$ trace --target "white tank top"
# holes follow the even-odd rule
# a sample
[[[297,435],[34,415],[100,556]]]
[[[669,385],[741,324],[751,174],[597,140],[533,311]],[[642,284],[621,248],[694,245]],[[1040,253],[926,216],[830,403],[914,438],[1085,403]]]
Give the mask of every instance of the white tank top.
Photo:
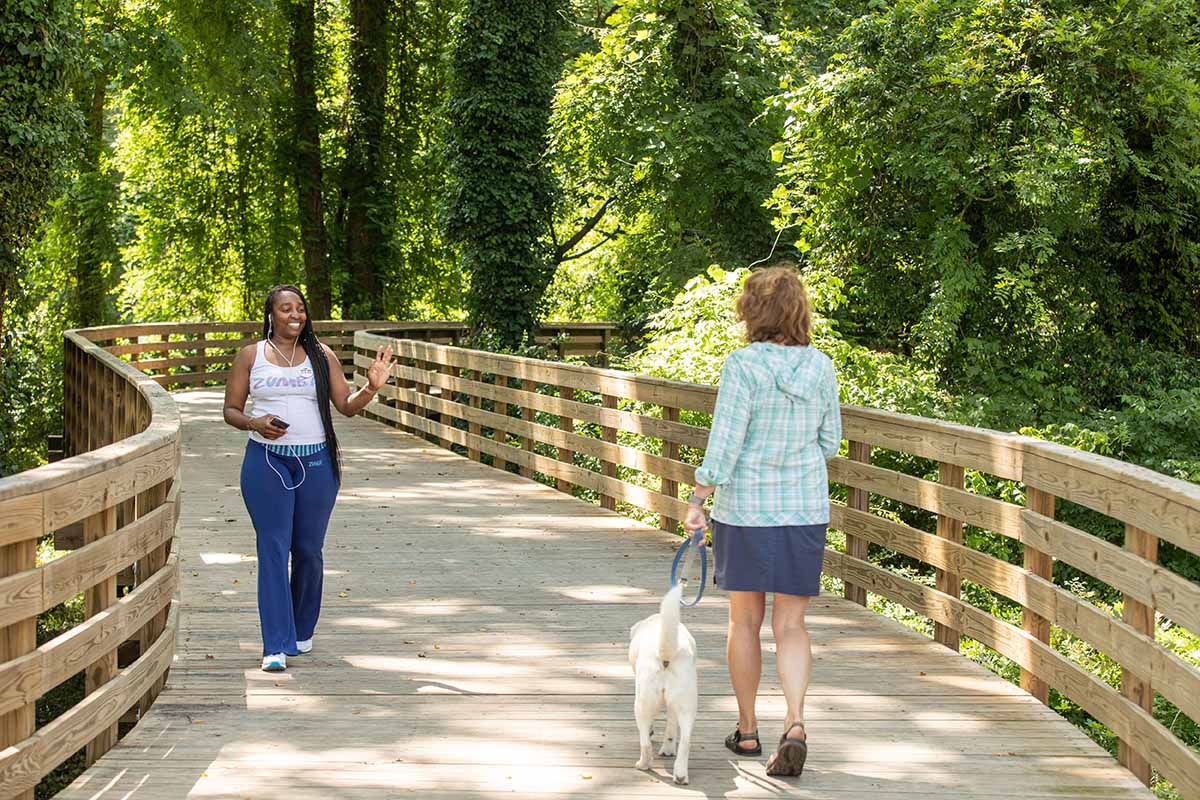
[[[324,443],[326,437],[320,416],[316,390],[316,380],[310,359],[306,357],[303,362],[292,367],[278,366],[268,361],[265,353],[266,341],[257,342],[255,360],[250,372],[250,398],[254,415],[272,414],[290,425],[282,437],[269,441],[253,430],[249,438],[264,444],[287,445],[307,445]]]

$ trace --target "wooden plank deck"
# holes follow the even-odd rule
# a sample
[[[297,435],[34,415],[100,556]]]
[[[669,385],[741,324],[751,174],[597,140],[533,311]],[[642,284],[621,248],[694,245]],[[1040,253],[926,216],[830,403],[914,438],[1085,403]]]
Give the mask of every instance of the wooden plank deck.
[[[812,750],[805,775],[791,782],[765,777],[762,759],[736,758],[721,745],[737,716],[724,665],[725,600],[716,590],[683,616],[699,643],[701,712],[693,742],[690,787],[673,786],[667,759],[658,758],[653,773],[639,772],[626,639],[631,624],[654,611],[665,584],[675,538],[524,479],[472,462],[366,419],[337,420],[346,460],[344,486],[327,538],[325,604],[312,655],[294,658],[284,675],[261,673],[255,590],[254,535],[236,486],[244,435],[220,423],[221,394],[209,390],[177,394],[185,424],[182,524],[182,623],[176,665],[151,713],[111,752],[58,796],[69,800],[199,798],[389,798],[600,797],[997,798],[1151,798],[1151,794],[1079,731],[1018,689],[925,638],[837,597],[820,597],[810,614],[816,666],[807,712]],[[768,745],[779,734],[783,711],[767,624],[760,726]]]

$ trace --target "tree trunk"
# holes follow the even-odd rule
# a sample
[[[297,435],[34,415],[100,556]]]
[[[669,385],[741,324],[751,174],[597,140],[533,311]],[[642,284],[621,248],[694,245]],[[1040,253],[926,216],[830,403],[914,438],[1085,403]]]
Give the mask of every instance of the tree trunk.
[[[324,220],[320,127],[315,80],[315,0],[292,0],[287,7],[290,29],[289,50],[293,95],[293,112],[294,178],[299,213],[309,314],[313,319],[329,319],[331,315],[332,291],[327,255],[328,243]]]
[[[89,85],[84,86],[81,99],[85,108],[85,137],[81,156],[79,189],[84,193],[78,205],[78,231],[79,235],[75,274],[76,284],[76,305],[73,322],[83,328],[103,324],[107,287],[103,268],[104,242],[107,235],[107,214],[99,212],[106,205],[99,193],[105,190],[101,185],[105,178],[100,174],[104,140],[105,105],[108,76],[107,70],[101,69],[93,75]]]
[[[347,282],[344,293],[343,313],[349,316],[381,317],[383,312],[380,276],[385,252],[386,224],[382,221],[390,216],[391,208],[387,201],[384,132],[388,58],[387,37],[389,0],[351,0],[351,44],[349,90],[349,127],[343,176],[343,185],[347,200],[346,245]]]
[[[560,42],[564,4],[559,0],[525,0],[521,4],[500,0],[469,0],[458,18],[450,58],[452,72],[447,107],[447,202],[444,218],[448,240],[457,245],[464,271],[471,274],[466,306],[473,324],[496,332],[505,346],[514,347],[526,340],[535,329],[539,303],[554,275],[554,253],[547,239],[560,187],[545,158],[554,89],[564,64]]]

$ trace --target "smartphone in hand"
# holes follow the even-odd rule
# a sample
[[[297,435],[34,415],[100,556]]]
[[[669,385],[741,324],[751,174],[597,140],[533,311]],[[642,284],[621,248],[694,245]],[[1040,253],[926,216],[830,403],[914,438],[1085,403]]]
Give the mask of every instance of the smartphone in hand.
[[[270,424],[275,427],[280,429],[285,430],[289,427],[289,423],[281,419],[273,417],[270,421]]]

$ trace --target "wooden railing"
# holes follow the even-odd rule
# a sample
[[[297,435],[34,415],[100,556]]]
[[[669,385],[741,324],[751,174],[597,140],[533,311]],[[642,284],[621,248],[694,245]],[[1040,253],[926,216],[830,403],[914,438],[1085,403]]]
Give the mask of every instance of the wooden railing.
[[[1189,800],[1200,798],[1200,757],[1151,714],[1156,693],[1193,720],[1200,721],[1200,669],[1155,640],[1156,614],[1194,633],[1200,632],[1200,586],[1156,563],[1158,540],[1200,554],[1200,487],[1132,465],[1031,438],[846,405],[841,412],[849,454],[830,461],[830,480],[845,487],[846,502],[833,504],[831,526],[846,534],[845,552],[827,550],[824,570],[843,581],[846,598],[865,605],[870,591],[932,619],[937,640],[957,651],[961,637],[972,638],[1018,664],[1024,689],[1046,703],[1050,686],[1079,705],[1120,738],[1120,762],[1148,784],[1153,766]],[[480,461],[542,479],[560,489],[642,517],[655,514],[662,529],[675,530],[685,509],[679,485],[690,484],[708,430],[684,420],[713,412],[715,388],[581,366],[507,356],[390,337],[363,330],[354,336],[358,385],[377,345],[393,342],[401,356],[393,377],[366,412]],[[1124,593],[1123,616],[1118,618],[1051,581],[1054,560],[1063,562]],[[1052,627],[1079,638],[1120,665],[1123,675],[1119,692],[1050,645]],[[1125,524],[1124,548],[1055,519],[1056,500],[1070,501]],[[928,586],[877,566],[867,558],[871,544],[909,557],[936,569],[936,586]],[[958,598],[964,580],[1020,604],[1023,623],[1018,627]],[[1024,562],[1019,566],[967,546],[963,526],[990,531],[1021,544]],[[1018,483],[1026,497],[1022,506],[964,489],[966,471]],[[936,463],[937,480],[871,464],[873,449],[912,455]],[[884,498],[937,516],[932,533],[877,513],[871,498]]]
[[[83,748],[90,765],[117,742],[118,725],[136,722],[161,690],[176,650],[178,565],[170,551],[179,515],[180,418],[165,388],[224,383],[237,349],[258,340],[260,322],[120,325],[66,332],[64,339],[64,431],[53,443],[55,463],[0,480],[0,798],[31,798],[38,781]],[[370,326],[429,341],[457,342],[468,331],[464,324],[451,322],[329,321],[313,323],[321,336],[352,367],[353,332]],[[605,351],[614,328],[611,324],[547,324],[536,339],[563,355],[597,356]],[[36,727],[35,703],[57,686],[83,671],[86,698],[41,728]],[[82,595],[84,622],[41,645],[37,641],[37,615]],[[51,533],[58,548],[71,551],[39,566],[37,561],[38,542]]]
[[[843,581],[847,598],[865,604],[869,591],[931,618],[938,641],[957,649],[961,636],[972,638],[1019,664],[1024,689],[1046,702],[1050,686],[1075,702],[1121,738],[1121,762],[1147,782],[1153,766],[1188,799],[1200,798],[1200,758],[1150,713],[1157,695],[1194,720],[1200,720],[1200,670],[1154,638],[1157,619],[1200,633],[1200,586],[1156,563],[1158,541],[1200,554],[1200,487],[1136,467],[1034,439],[862,408],[842,407],[848,455],[830,462],[830,480],[845,488],[845,502],[833,505],[832,524],[846,535],[846,551],[827,550],[825,571]],[[178,516],[179,418],[170,396],[159,386],[219,383],[236,348],[253,341],[254,324],[116,326],[66,334],[64,460],[0,482],[0,797],[28,797],[39,779],[82,747],[93,761],[115,742],[117,723],[143,713],[162,685],[175,649],[177,566],[170,550]],[[367,414],[436,441],[468,457],[546,481],[559,489],[675,529],[687,505],[679,498],[708,439],[700,416],[712,413],[716,389],[602,369],[474,351],[417,339],[455,340],[465,329],[452,323],[318,323],[325,340],[336,344],[358,383],[377,345],[392,342],[400,352],[393,380],[367,409]],[[1088,602],[1050,580],[1057,559],[1124,593],[1121,618]],[[1080,639],[1122,666],[1119,692],[1049,644],[1054,627]],[[1056,500],[1079,504],[1126,526],[1123,548],[1055,519]],[[86,676],[87,698],[42,728],[35,728],[34,702],[81,670]],[[82,593],[85,623],[38,646],[36,615]],[[1023,625],[1011,624],[957,597],[965,580],[1020,604]],[[876,566],[867,556],[870,545],[903,554],[937,570],[933,587]],[[1017,565],[972,548],[962,539],[967,525],[1019,542],[1024,563]],[[1019,505],[964,489],[966,472],[1016,482],[1026,501]],[[38,567],[35,554],[41,536],[74,527],[80,530],[77,549]],[[574,326],[564,346],[591,355],[607,340],[609,326]],[[879,509],[881,498],[937,516],[930,532],[904,524]],[[934,464],[937,478],[880,467],[879,454],[909,454]]]
[[[161,385],[175,387],[224,383],[230,365],[240,348],[259,341],[262,330],[262,322],[238,322],[168,323],[146,323],[93,328],[79,332],[109,352],[127,360]],[[341,357],[348,373],[352,370],[352,349],[354,332],[366,329],[390,331],[407,338],[456,345],[469,331],[463,322],[356,321],[313,321],[314,329],[322,341]],[[590,356],[607,351],[616,326],[608,323],[548,323],[540,328],[535,338],[536,343],[552,347],[559,356]]]
[[[115,744],[119,722],[144,712],[160,690],[175,652],[177,567],[171,548],[179,513],[176,478],[180,463],[180,419],[171,397],[151,379],[74,331],[65,333],[63,460],[0,480],[0,798],[31,798],[39,779],[82,748],[90,764]],[[87,698],[39,729],[35,725],[35,702],[48,692],[83,671]],[[36,638],[37,615],[82,594],[85,620],[75,628],[39,645]],[[36,561],[37,542],[46,534],[76,525],[82,530],[79,548],[39,566]],[[118,598],[118,574],[129,573],[128,591]]]

